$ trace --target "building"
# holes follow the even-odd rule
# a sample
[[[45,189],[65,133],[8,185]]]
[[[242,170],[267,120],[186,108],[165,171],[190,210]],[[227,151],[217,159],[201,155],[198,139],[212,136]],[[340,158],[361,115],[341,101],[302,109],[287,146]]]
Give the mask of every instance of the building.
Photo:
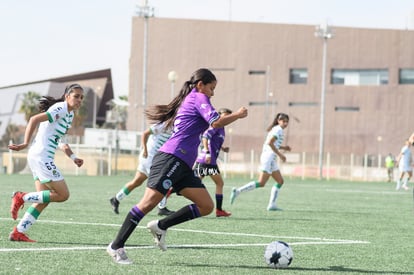
[[[84,87],[85,91],[85,99],[87,115],[83,127],[92,127],[96,125],[102,125],[106,120],[106,114],[108,107],[106,103],[112,100],[114,96],[112,82],[112,78],[110,69],[101,70],[62,77],[54,78],[27,83],[18,84],[5,87],[0,87],[0,93],[3,98],[7,98],[7,100],[0,101],[0,138],[5,134],[7,126],[11,124],[18,126],[24,126],[28,123],[25,119],[24,114],[19,112],[22,102],[22,95],[31,91],[43,96],[51,96],[57,98],[63,95],[66,85],[73,83],[78,83]]]
[[[323,39],[315,37],[315,26],[282,24],[252,23],[154,18],[148,18],[147,71],[147,93],[143,95],[144,18],[133,17],[130,67],[129,116],[126,129],[140,131],[144,126],[143,111],[145,106],[168,103],[171,98],[171,88],[176,96],[184,82],[190,78],[192,72],[201,67],[209,68],[217,75],[218,83],[212,102],[217,108],[226,107],[234,110],[242,106],[249,107],[249,117],[227,127],[227,142],[231,143],[232,152],[240,152],[240,158],[248,159],[250,148],[260,152],[267,128],[278,111],[288,113],[291,118],[289,126],[285,131],[285,139],[295,152],[318,153],[320,138],[323,44]],[[332,26],[333,38],[327,40],[325,113],[324,130],[324,151],[336,154],[385,155],[390,152],[397,153],[407,137],[413,132],[411,105],[414,99],[414,31],[336,27]],[[169,82],[168,75],[173,70],[178,76],[177,82]],[[143,107],[143,96],[148,100]]]

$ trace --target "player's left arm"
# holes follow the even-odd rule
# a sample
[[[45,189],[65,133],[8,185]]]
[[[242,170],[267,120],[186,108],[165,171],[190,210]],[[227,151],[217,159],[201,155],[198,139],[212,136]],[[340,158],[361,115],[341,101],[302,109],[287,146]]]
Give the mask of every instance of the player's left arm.
[[[82,166],[84,162],[83,159],[78,158],[74,153],[70,147],[69,144],[64,143],[60,143],[59,146],[59,147],[68,157],[72,159],[75,164],[79,167],[81,167]]]
[[[287,151],[291,151],[291,147],[287,145],[285,146],[280,146],[280,149]]]

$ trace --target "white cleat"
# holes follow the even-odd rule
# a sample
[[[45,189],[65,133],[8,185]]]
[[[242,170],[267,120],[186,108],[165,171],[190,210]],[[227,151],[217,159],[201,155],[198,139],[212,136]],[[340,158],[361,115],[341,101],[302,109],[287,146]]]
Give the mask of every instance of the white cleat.
[[[127,257],[127,256],[124,248],[120,248],[115,250],[111,248],[112,243],[112,241],[108,246],[106,250],[108,254],[112,257],[115,262],[119,264],[125,264],[125,265],[134,263]]]
[[[282,209],[277,207],[276,205],[270,205],[267,207],[267,211],[282,211]]]
[[[154,221],[150,221],[147,225],[147,228],[153,236],[154,238],[154,240],[157,245],[162,251],[166,251],[167,249],[166,243],[165,242],[166,230],[163,230],[158,227],[158,220],[152,220]]]

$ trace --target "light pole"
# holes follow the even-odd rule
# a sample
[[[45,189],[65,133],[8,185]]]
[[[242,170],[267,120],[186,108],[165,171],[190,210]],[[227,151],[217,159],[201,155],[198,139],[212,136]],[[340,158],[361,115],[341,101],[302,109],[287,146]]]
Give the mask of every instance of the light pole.
[[[316,27],[315,36],[323,39],[323,45],[322,68],[322,76],[321,91],[320,124],[320,129],[319,152],[319,179],[323,179],[323,165],[324,143],[324,131],[325,109],[325,105],[326,83],[326,67],[327,45],[327,40],[332,38],[332,31],[328,24],[322,24]]]
[[[142,105],[144,110],[146,109],[147,101],[147,69],[148,51],[147,46],[148,48],[148,20],[149,18],[154,16],[154,8],[149,6],[148,5],[148,0],[144,0],[144,5],[142,6],[138,6],[137,9],[137,14],[138,16],[143,18],[144,20],[144,26],[143,49],[143,65],[142,88]],[[142,130],[144,131],[146,128],[146,121],[145,116],[142,116],[143,119],[142,124]]]
[[[178,78],[178,75],[176,71],[170,71],[168,74],[168,80],[170,81],[171,85],[171,90],[170,99],[172,100],[174,96],[174,87],[175,83]]]
[[[270,84],[270,65],[267,65],[266,72],[266,88],[265,93],[266,93],[265,97],[266,103],[266,110],[265,125],[264,129],[266,129],[266,128],[269,123],[269,102]]]

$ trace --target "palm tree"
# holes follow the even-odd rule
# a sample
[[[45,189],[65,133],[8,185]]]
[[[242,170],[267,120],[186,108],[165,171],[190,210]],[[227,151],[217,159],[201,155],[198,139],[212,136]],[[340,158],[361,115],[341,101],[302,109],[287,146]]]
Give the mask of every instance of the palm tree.
[[[31,116],[35,115],[39,112],[38,108],[38,104],[41,97],[41,95],[33,91],[29,91],[29,92],[23,95],[22,103],[20,108],[19,111],[20,113],[24,113],[26,121],[28,122]]]
[[[16,140],[19,138],[19,134],[21,135],[19,126],[16,125],[12,123],[11,123],[7,126],[5,134],[3,136],[0,141],[0,147],[6,147],[11,139],[12,140],[15,142],[22,142]],[[23,130],[24,132],[24,129]]]

